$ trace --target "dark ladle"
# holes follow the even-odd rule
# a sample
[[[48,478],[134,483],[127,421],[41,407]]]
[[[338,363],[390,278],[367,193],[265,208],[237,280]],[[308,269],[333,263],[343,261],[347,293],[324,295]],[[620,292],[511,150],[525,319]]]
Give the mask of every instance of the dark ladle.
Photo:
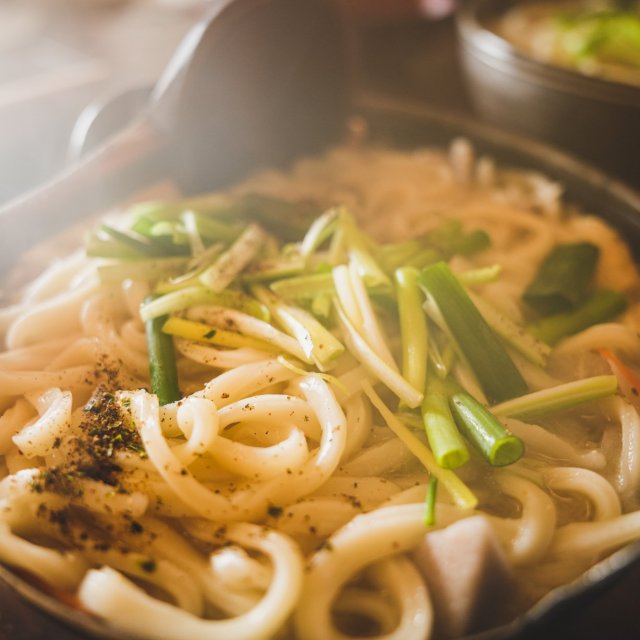
[[[171,175],[187,194],[219,187],[261,166],[280,165],[301,153],[317,151],[321,146],[335,140],[344,125],[347,102],[344,43],[336,8],[330,0],[223,0],[215,2],[208,16],[193,28],[179,47],[153,91],[148,105],[141,117],[94,152],[45,185],[0,209],[0,238],[12,237],[12,246],[0,251],[0,273],[5,270],[25,248],[89,214],[103,210],[137,189]]]

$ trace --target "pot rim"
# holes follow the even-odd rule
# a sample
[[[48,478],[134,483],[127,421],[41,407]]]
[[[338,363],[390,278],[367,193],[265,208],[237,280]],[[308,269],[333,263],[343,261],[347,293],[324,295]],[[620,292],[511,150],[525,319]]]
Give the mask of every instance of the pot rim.
[[[608,79],[582,74],[571,69],[538,61],[522,52],[487,26],[485,14],[498,15],[513,4],[517,4],[518,0],[469,0],[460,6],[456,15],[456,25],[462,48],[477,60],[490,67],[507,75],[523,79],[547,89],[581,98],[619,106],[640,108],[640,87]]]

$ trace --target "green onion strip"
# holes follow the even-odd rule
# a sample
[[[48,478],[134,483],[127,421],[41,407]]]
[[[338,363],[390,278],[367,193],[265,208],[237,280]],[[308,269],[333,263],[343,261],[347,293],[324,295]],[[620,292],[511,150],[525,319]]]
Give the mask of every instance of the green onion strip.
[[[178,385],[178,377],[173,340],[171,336],[161,332],[167,317],[160,316],[147,321],[145,324],[147,344],[149,356],[149,367],[152,392],[157,395],[160,405],[165,405],[180,400],[181,394]]]
[[[425,526],[430,527],[436,524],[436,504],[438,480],[435,476],[431,476],[429,480],[425,501],[425,516],[424,518]]]
[[[392,368],[376,354],[366,341],[357,331],[347,316],[339,301],[335,299],[334,304],[337,312],[339,323],[343,331],[345,341],[350,351],[361,363],[369,373],[377,378],[393,392],[410,408],[418,407],[423,399],[423,393],[408,383],[397,370]]]
[[[422,419],[429,444],[438,465],[443,468],[452,469],[462,466],[469,460],[469,452],[458,430],[449,406],[449,392],[445,383],[437,376],[431,376],[427,384],[424,398],[421,408]]]
[[[449,404],[455,420],[467,439],[472,442],[477,449],[489,463],[495,466],[505,466],[515,462],[524,454],[524,444],[518,437],[510,433],[499,421],[495,416],[470,395],[465,392],[457,392],[450,397]]]
[[[402,346],[402,373],[406,380],[417,389],[424,389],[427,376],[428,346],[429,340],[427,320],[423,308],[424,296],[417,283],[418,270],[411,268],[400,268],[395,271],[395,277]]]
[[[459,353],[469,365],[490,401],[500,401],[521,395],[527,391],[527,384],[505,349],[473,303],[446,263],[440,262],[422,270],[418,281],[427,293],[427,307],[434,307],[445,323],[447,330],[455,342]]]
[[[344,346],[337,338],[308,312],[301,308],[286,304],[265,287],[255,286],[252,290],[259,300],[268,307],[272,315],[285,330],[289,334],[297,340],[308,361],[314,362],[322,372],[327,370],[344,351]]]
[[[232,246],[218,258],[216,262],[199,275],[199,280],[204,286],[215,292],[219,292],[225,289],[233,280],[255,257],[265,239],[265,233],[258,225],[250,224]]]
[[[493,406],[490,410],[497,415],[522,419],[531,419],[574,407],[585,402],[610,396],[616,393],[618,386],[617,378],[613,375],[602,375],[571,382],[531,393]]]
[[[364,392],[385,421],[387,425],[412,453],[424,466],[430,474],[438,479],[458,506],[463,509],[474,509],[477,505],[478,501],[476,497],[471,491],[453,471],[439,467],[432,453],[389,409],[375,391],[368,381],[364,381],[361,386]]]

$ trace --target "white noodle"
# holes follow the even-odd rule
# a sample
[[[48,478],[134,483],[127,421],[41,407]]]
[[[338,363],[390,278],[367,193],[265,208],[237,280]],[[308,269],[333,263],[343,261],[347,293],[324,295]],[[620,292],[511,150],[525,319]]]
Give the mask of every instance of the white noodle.
[[[377,640],[428,639],[437,620],[428,589],[408,555],[427,534],[424,503],[429,476],[408,447],[381,423],[360,385],[382,372],[397,390],[408,391],[398,369],[400,347],[394,322],[386,324],[353,261],[332,268],[343,317],[332,330],[348,346],[356,339],[339,333],[347,320],[381,367],[360,364],[352,352],[339,357],[327,376],[315,372],[296,339],[271,324],[237,310],[202,305],[179,312],[179,316],[262,340],[269,346],[228,349],[175,337],[181,398],[163,407],[151,392],[146,334],[138,309],[154,283],[138,280],[112,285],[97,282],[96,262],[75,254],[36,279],[20,302],[0,313],[0,330],[7,348],[0,356],[0,460],[6,476],[0,482],[0,560],[80,598],[83,607],[125,633],[150,640],[253,640],[294,637],[298,640],[347,640],[347,621],[368,620]],[[380,242],[398,241],[436,229],[453,218],[467,231],[486,229],[492,245],[476,255],[453,258],[456,272],[500,264],[500,279],[477,287],[477,295],[513,321],[525,324],[531,313],[520,298],[542,259],[559,242],[593,242],[601,252],[595,284],[628,293],[629,309],[618,321],[596,325],[558,343],[546,369],[512,356],[531,389],[544,389],[575,379],[577,371],[595,375],[610,371],[596,349],[614,349],[632,368],[640,363],[638,274],[628,250],[615,232],[593,217],[575,215],[560,201],[561,186],[538,174],[503,170],[488,157],[478,159],[468,141],[456,140],[447,154],[430,150],[407,152],[343,148],[298,163],[289,174],[267,171],[228,194],[253,193],[343,205]],[[458,474],[480,498],[477,509],[454,507],[446,490],[437,492],[434,529],[477,514],[487,519],[519,581],[528,581],[535,598],[583,571],[605,553],[640,537],[640,512],[634,511],[640,486],[640,418],[634,406],[618,397],[587,405],[586,416],[560,413],[535,425],[512,418],[502,421],[527,446],[524,458],[508,470],[497,470],[475,456]],[[453,376],[480,401],[486,401],[479,382],[460,358],[453,366]],[[409,429],[419,446],[427,446],[419,423]],[[104,467],[91,468],[92,446],[103,456]]]

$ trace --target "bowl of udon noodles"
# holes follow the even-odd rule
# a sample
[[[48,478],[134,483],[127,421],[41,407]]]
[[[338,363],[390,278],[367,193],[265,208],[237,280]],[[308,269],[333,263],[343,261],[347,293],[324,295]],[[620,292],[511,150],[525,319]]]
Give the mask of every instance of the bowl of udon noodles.
[[[640,9],[636,2],[549,2],[530,0],[472,0],[462,5],[457,17],[461,54],[472,100],[479,114],[491,122],[544,140],[587,159],[601,168],[623,178],[632,185],[637,185],[637,153],[625,140],[639,136],[638,114],[640,109]]]
[[[370,97],[356,102],[350,135],[316,156],[295,158],[287,168],[261,170],[211,193],[134,202],[81,225],[82,233],[64,237],[75,249],[58,257],[62,238],[27,254],[29,271],[42,255],[43,272],[19,289],[20,267],[5,276],[0,363],[0,541],[1,579],[27,601],[88,637],[174,639],[514,638],[553,632],[570,614],[615,588],[640,561],[640,416],[639,276],[632,247],[640,236],[640,198],[620,183],[543,145],[426,109]]]

